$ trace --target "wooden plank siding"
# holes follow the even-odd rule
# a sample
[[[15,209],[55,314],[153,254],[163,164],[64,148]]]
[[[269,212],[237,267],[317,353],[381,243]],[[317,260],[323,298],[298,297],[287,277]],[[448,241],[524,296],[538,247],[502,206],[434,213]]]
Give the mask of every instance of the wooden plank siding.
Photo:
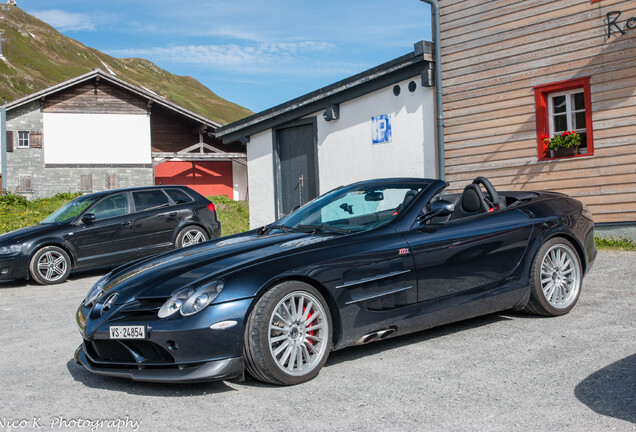
[[[636,29],[628,29],[623,36],[616,30],[608,40],[606,13],[621,10],[621,28],[630,17],[636,17],[636,3],[632,0],[603,0],[593,3],[587,0],[440,0],[446,179],[451,183],[449,192],[459,191],[476,176],[487,176],[499,190],[553,190],[566,193],[584,202],[592,210],[596,222],[636,222]],[[594,155],[567,159],[538,161],[534,86],[590,76]]]
[[[101,82],[96,85],[94,82],[86,82],[70,88],[53,94],[46,97],[43,102],[43,112],[70,113],[111,114],[135,114],[140,115],[147,114],[148,110],[148,101],[107,83]]]

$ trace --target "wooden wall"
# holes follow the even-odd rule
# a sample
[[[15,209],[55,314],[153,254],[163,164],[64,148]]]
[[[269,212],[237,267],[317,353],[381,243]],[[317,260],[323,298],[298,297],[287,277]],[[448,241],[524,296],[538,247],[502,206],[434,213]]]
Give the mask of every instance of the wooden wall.
[[[608,40],[606,14],[612,11],[622,11],[619,21],[623,28],[627,18],[636,17],[636,0],[603,0],[593,3],[589,0],[440,0],[442,61],[446,152],[446,177],[453,191],[460,190],[476,176],[487,176],[498,189],[561,191],[579,199],[589,206],[596,222],[636,221],[636,28],[627,30],[625,36],[615,31]],[[594,156],[546,161],[538,161],[533,87],[590,75],[594,142]]]
[[[94,81],[83,83],[65,90],[53,94],[46,97],[43,104],[44,112],[72,113],[109,114],[147,114],[147,101],[107,83],[101,82],[96,85]]]

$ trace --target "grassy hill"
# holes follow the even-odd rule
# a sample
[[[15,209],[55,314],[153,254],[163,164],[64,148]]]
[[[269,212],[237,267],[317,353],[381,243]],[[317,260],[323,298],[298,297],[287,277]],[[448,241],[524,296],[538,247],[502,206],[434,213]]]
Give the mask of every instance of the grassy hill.
[[[133,84],[150,89],[164,97],[190,110],[223,124],[238,120],[253,113],[249,110],[219,97],[194,78],[174,75],[160,68],[148,60],[134,58],[126,59],[119,59],[109,56],[61,34],[52,27],[16,7],[11,7],[0,13],[4,18],[0,20],[0,30],[4,30],[2,48],[4,59],[0,59],[0,96],[5,96],[8,102],[83,74],[96,68],[113,72],[120,78]]]

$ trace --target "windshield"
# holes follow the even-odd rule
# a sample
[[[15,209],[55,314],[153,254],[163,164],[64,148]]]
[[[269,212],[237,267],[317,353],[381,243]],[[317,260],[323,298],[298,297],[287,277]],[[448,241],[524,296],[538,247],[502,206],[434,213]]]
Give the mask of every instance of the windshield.
[[[98,199],[98,197],[88,195],[76,198],[52,213],[41,222],[41,224],[66,223],[73,220]]]
[[[369,230],[389,223],[405,210],[418,194],[431,184],[421,182],[379,185],[371,186],[367,183],[348,186],[334,190],[318,198],[278,221],[276,227],[306,230],[310,228],[317,230],[333,232],[356,232]]]

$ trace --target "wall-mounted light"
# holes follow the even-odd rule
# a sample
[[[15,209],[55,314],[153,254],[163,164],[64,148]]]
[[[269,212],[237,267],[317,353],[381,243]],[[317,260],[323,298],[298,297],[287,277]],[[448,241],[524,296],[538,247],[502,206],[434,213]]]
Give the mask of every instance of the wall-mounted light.
[[[427,63],[426,67],[421,73],[421,82],[423,87],[431,87],[434,85],[433,68],[431,67],[431,63]]]
[[[323,118],[327,121],[330,121],[335,120],[340,118],[339,104],[334,104],[330,106],[329,106],[323,114]]]

